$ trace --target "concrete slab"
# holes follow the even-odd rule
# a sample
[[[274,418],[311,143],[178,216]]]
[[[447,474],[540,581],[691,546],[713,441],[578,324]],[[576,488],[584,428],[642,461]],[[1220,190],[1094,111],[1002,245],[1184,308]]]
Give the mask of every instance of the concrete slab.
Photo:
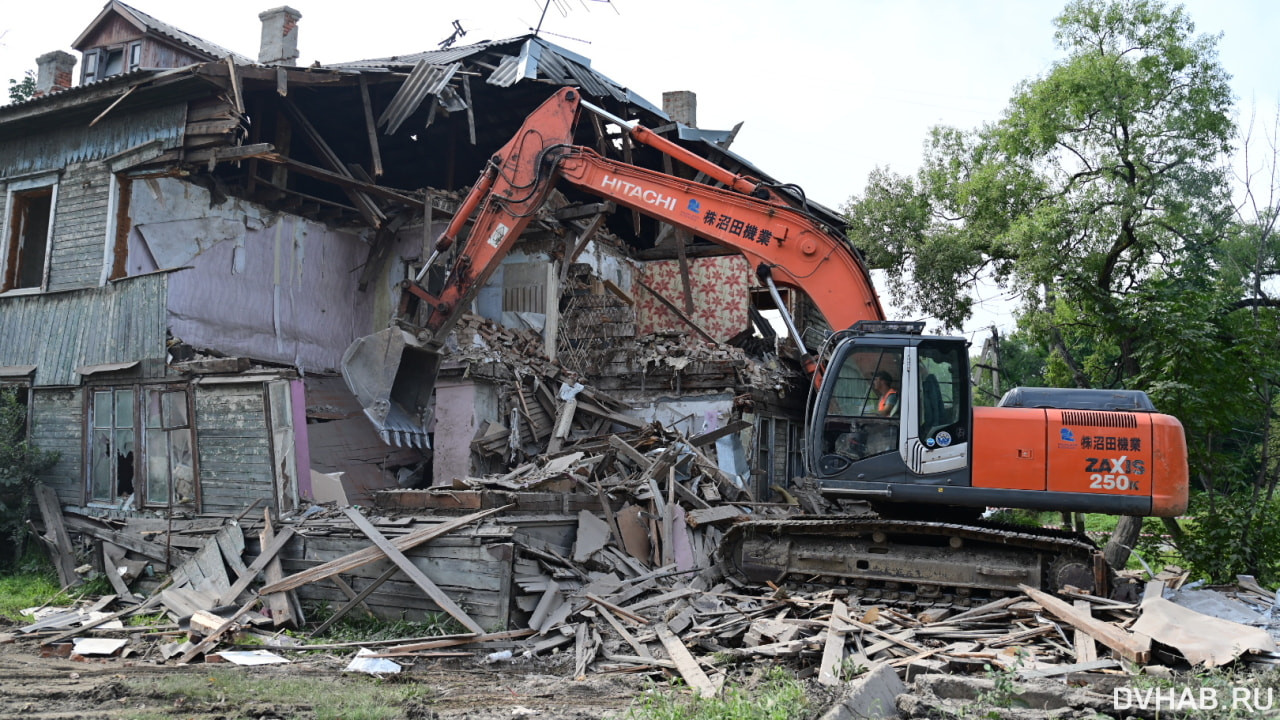
[[[902,717],[896,707],[896,697],[908,690],[893,669],[887,664],[881,663],[872,667],[869,671],[850,682],[844,700],[834,705],[820,720],[896,720]]]

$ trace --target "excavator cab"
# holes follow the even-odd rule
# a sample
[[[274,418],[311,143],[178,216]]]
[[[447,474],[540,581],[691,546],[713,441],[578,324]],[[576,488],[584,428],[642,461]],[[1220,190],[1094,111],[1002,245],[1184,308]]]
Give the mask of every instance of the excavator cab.
[[[972,423],[968,373],[967,341],[962,338],[922,336],[923,323],[861,322],[833,339],[825,377],[812,407],[810,425],[811,471],[829,494],[858,494],[862,483],[894,483],[953,486],[969,483],[969,446]]]

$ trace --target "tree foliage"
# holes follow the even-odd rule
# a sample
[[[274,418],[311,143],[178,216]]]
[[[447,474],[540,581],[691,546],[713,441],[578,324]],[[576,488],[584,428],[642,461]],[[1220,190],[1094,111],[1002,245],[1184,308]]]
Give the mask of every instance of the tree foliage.
[[[33,496],[33,490],[40,474],[53,466],[58,460],[59,454],[38,449],[27,441],[27,406],[19,401],[18,390],[0,386],[0,537],[13,553],[10,561],[21,556],[21,539],[25,536],[26,520]],[[0,564],[6,559],[0,556]]]
[[[23,101],[34,97],[36,85],[36,74],[29,70],[24,73],[23,79],[19,80],[13,78],[9,79],[9,86],[8,90],[10,102],[15,103]]]
[[[1257,509],[1269,507],[1277,480],[1277,442],[1271,427],[1278,406],[1273,390],[1280,374],[1276,301],[1267,294],[1280,266],[1280,243],[1273,232],[1280,213],[1276,173],[1246,172],[1248,206],[1233,206],[1228,161],[1236,135],[1230,77],[1218,61],[1216,36],[1198,34],[1185,10],[1152,0],[1071,0],[1055,20],[1055,39],[1062,55],[1045,73],[1018,84],[1000,120],[969,130],[938,126],[930,132],[922,165],[913,176],[874,171],[864,192],[845,206],[852,240],[876,267],[887,269],[894,302],[959,329],[973,310],[968,290],[980,279],[992,280],[1020,296],[1019,334],[1028,347],[1043,349],[1045,385],[1145,389],[1162,410],[1181,419],[1187,431],[1195,486],[1207,492],[1207,513],[1218,500],[1249,515],[1231,526],[1242,549],[1239,571],[1258,567],[1269,541],[1248,542],[1243,528],[1267,523]],[[1273,132],[1269,165],[1275,168],[1276,144]]]

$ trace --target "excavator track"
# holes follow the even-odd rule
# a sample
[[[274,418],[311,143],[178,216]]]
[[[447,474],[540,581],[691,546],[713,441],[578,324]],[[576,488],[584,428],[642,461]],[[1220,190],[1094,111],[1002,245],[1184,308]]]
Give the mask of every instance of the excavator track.
[[[1066,584],[1091,592],[1106,592],[1110,573],[1096,545],[1083,535],[1063,531],[988,523],[951,523],[871,517],[816,517],[741,522],[731,528],[720,545],[720,563],[726,574],[750,582],[790,582],[847,587],[851,594],[873,600],[926,605],[951,604],[962,606],[1018,592],[1019,583],[1053,592]]]

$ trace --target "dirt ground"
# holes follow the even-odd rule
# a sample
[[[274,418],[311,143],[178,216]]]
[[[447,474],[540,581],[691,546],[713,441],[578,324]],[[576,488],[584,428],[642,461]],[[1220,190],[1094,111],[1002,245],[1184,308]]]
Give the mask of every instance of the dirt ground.
[[[346,687],[373,682],[419,685],[423,692],[402,707],[403,718],[491,720],[525,717],[583,719],[625,716],[634,699],[647,687],[643,679],[632,675],[595,675],[578,682],[556,674],[553,666],[484,665],[473,659],[420,660],[397,675],[377,681],[365,675],[341,672],[350,658],[330,656],[279,665],[235,668],[226,664],[161,665],[133,658],[84,661],[40,657],[38,644],[29,641],[0,645],[0,717],[29,719],[166,717],[203,719],[315,717],[328,696],[337,695]],[[214,667],[219,672],[242,672],[285,679],[310,679],[317,683],[314,702],[284,703],[268,697],[257,703],[233,706],[215,701],[186,701],[147,690],[148,681],[180,672],[205,677]]]

